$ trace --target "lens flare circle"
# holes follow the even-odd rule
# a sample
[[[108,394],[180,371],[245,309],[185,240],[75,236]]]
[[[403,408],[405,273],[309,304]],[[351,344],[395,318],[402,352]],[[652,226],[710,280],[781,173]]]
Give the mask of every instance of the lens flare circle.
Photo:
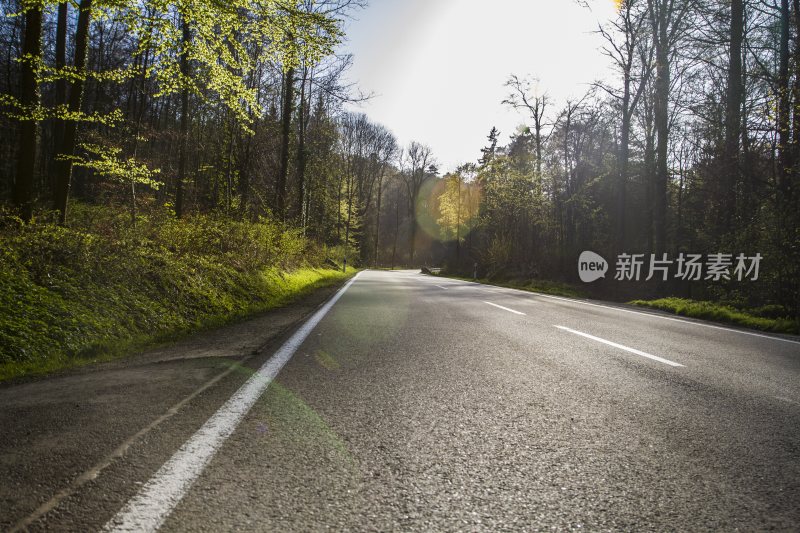
[[[423,183],[415,200],[415,216],[418,227],[433,239],[442,242],[452,242],[466,237],[474,227],[477,221],[481,195],[481,189],[474,183],[469,183],[449,175],[442,178],[431,179]]]

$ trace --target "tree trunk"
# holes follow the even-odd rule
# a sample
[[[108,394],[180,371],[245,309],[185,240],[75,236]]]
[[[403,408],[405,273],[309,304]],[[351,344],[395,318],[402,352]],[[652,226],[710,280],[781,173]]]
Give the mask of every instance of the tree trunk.
[[[239,163],[239,176],[240,210],[243,217],[246,217],[249,209],[250,178],[249,177],[250,158],[252,143],[252,136],[248,135],[247,138],[244,152],[244,156]]]
[[[666,219],[669,171],[668,163],[669,103],[670,73],[667,28],[663,7],[656,40],[656,66],[654,124],[656,133],[655,172],[653,184],[653,205],[654,247],[655,253],[660,255],[666,251],[667,224]]]
[[[541,184],[542,174],[542,127],[541,120],[537,118],[535,121],[535,128],[536,172],[536,177],[537,183]]]
[[[618,181],[617,212],[617,247],[619,252],[624,251],[626,246],[626,227],[627,223],[626,216],[627,192],[627,185],[629,161],[630,126],[631,116],[628,112],[628,108],[630,99],[630,93],[629,80],[626,79],[625,86],[625,92],[623,100],[623,110],[620,134]]]
[[[342,215],[342,191],[344,180],[343,174],[340,172],[338,173],[337,188],[337,199],[336,203],[337,217],[336,223],[337,233],[337,242],[341,243]]]
[[[778,70],[778,115],[777,119],[778,137],[778,187],[779,195],[784,196],[788,194],[791,162],[790,151],[790,107],[791,109],[789,82],[789,20],[790,16],[788,0],[781,0],[780,17],[779,65]]]
[[[233,186],[232,179],[233,166],[234,146],[234,133],[235,125],[233,119],[228,119],[227,151],[226,174],[226,180],[225,184],[226,188],[226,195],[225,200],[226,210],[226,214],[230,214],[232,203]]]
[[[392,252],[391,269],[394,269],[396,262],[396,256],[397,244],[399,232],[399,216],[400,194],[398,190],[398,194],[395,203],[395,228],[394,235]]]
[[[793,88],[793,99],[794,103],[793,110],[794,115],[792,123],[793,124],[792,147],[793,163],[797,165],[800,152],[800,42],[796,42],[793,54],[793,65],[795,82]],[[795,31],[795,35],[800,35],[800,0],[793,0],[793,10]],[[793,170],[796,176],[796,169]]]
[[[55,63],[56,69],[63,69],[66,65],[66,46],[69,2],[62,2],[58,4],[55,51]],[[67,105],[67,82],[65,78],[60,76],[55,83],[55,105]],[[54,146],[56,151],[60,150],[63,143],[64,121],[59,119],[54,122]]]
[[[413,267],[414,258],[415,254],[416,242],[417,226],[417,222],[415,214],[415,203],[413,199],[409,199],[410,207],[409,206],[410,222],[411,226],[410,227],[409,250],[409,266]],[[413,194],[413,197],[416,198],[417,194]]]
[[[742,64],[742,44],[744,28],[744,13],[743,0],[731,0],[730,42],[728,78],[725,114],[725,140],[721,198],[723,202],[720,211],[720,235],[735,232],[732,224],[736,210],[736,192],[740,171],[739,157],[740,153],[741,119],[741,108],[743,97]]]
[[[385,169],[385,165],[383,165],[378,180],[378,186],[376,204],[376,226],[375,233],[374,256],[374,267],[377,267],[379,263],[379,247],[380,227],[381,213],[382,191],[382,185]]]
[[[132,95],[133,103],[131,108],[135,114],[136,120],[136,124],[133,139],[133,159],[137,158],[138,154],[139,142],[142,121],[146,107],[146,87],[147,79],[146,74],[149,63],[151,49],[149,46],[142,59],[140,66],[142,70],[142,74],[138,80],[138,92],[136,92],[136,80],[132,80],[132,85],[134,88]],[[136,182],[131,180],[130,186],[131,212],[131,223],[135,228],[136,222],[137,211],[136,188]],[[152,34],[152,27],[149,27],[149,33]]]
[[[70,113],[76,113],[80,111],[84,91],[86,60],[88,48],[89,33],[92,5],[92,0],[82,0],[79,5],[79,13],[75,39],[75,54],[73,64],[79,76],[72,82],[69,94],[68,108]],[[59,211],[59,220],[62,225],[66,223],[68,199],[73,166],[71,160],[56,160],[56,186],[54,208]],[[57,153],[61,157],[69,158],[75,154],[78,121],[68,120],[64,123],[62,143]]]
[[[294,68],[290,68],[285,72],[281,125],[280,167],[276,185],[276,217],[280,220],[284,220],[286,213],[286,193],[289,164],[289,148],[293,102],[294,75],[295,73]]]
[[[344,247],[344,267],[346,270],[347,262],[347,257],[349,250],[349,241],[351,224],[353,197],[354,199],[353,184],[353,178],[351,173],[347,181],[348,185],[347,206],[347,212],[345,236]]]
[[[188,80],[190,72],[189,61],[189,49],[191,38],[191,31],[187,20],[184,16],[182,19],[182,48],[180,62],[180,69],[184,85],[181,92],[180,148],[177,182],[176,185],[175,208],[176,217],[180,219],[183,215],[184,205],[184,181],[186,177],[186,172],[188,153],[189,111],[189,93]]]
[[[19,144],[16,179],[14,183],[12,194],[14,204],[19,210],[21,217],[27,221],[31,220],[33,212],[33,186],[37,151],[38,121],[32,119],[26,120],[21,120],[19,128]],[[40,103],[39,87],[35,72],[35,63],[41,59],[42,53],[42,9],[40,4],[36,3],[25,12],[25,29],[23,41],[22,55],[25,59],[21,64],[20,100],[23,105],[30,108],[37,107]]]
[[[458,189],[457,192],[457,201],[456,226],[456,264],[460,266],[460,254],[461,250],[460,247],[461,205],[461,201],[462,197],[461,193],[462,189],[462,184],[461,177],[460,174],[457,178]]]
[[[307,153],[305,145],[308,120],[308,107],[306,89],[306,84],[309,82],[308,77],[308,69],[304,67],[301,82],[298,133],[297,174],[297,210],[295,216],[302,226],[304,226],[304,219],[303,215],[306,190],[305,175],[307,163]],[[310,95],[308,95],[308,100],[310,100]]]
[[[654,230],[653,205],[655,174],[655,131],[653,125],[653,109],[648,99],[645,109],[645,123],[644,127],[645,131],[644,164],[645,178],[644,182],[645,188],[645,235],[646,251],[654,251]]]

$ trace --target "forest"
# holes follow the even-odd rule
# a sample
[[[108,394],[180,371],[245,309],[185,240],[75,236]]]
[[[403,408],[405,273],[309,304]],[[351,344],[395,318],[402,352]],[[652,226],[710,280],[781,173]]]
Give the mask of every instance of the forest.
[[[770,318],[800,319],[800,0],[618,0],[615,18],[597,25],[605,46],[594,52],[614,69],[613,80],[596,82],[577,98],[556,102],[536,78],[535,58],[507,78],[504,105],[519,111],[520,127],[505,133],[486,123],[486,147],[458,168],[443,172],[432,148],[422,142],[400,143],[388,125],[374,123],[357,105],[370,97],[346,77],[353,58],[336,52],[348,20],[367,4],[361,0],[104,1],[80,0],[57,2],[2,0],[0,92],[0,230],[3,242],[3,340],[9,348],[3,358],[17,361],[29,356],[20,324],[6,310],[49,307],[35,320],[46,321],[88,314],[74,310],[84,288],[69,287],[71,279],[112,277],[104,289],[155,279],[164,268],[189,269],[174,292],[191,294],[202,271],[211,285],[223,266],[233,279],[268,267],[287,272],[302,267],[442,267],[451,275],[577,287],[582,294],[614,300],[673,297],[715,302]],[[758,279],[615,281],[609,277],[589,286],[578,281],[577,258],[583,250],[594,250],[614,265],[617,255],[742,254],[763,257]],[[190,324],[199,321],[203,299],[188,302]],[[49,340],[61,347],[82,325]],[[250,307],[226,303],[213,316]],[[163,279],[147,290],[163,292]]]

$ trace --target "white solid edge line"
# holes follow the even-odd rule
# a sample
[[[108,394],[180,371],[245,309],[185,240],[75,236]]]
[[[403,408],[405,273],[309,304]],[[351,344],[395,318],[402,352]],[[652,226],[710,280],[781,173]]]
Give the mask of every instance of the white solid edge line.
[[[586,305],[608,309],[650,317],[677,322],[726,331],[757,337],[796,344],[800,344],[800,341],[781,337],[768,335],[704,323],[678,318],[663,316],[658,314],[636,311],[617,307],[598,304],[567,298],[560,297],[538,293],[533,293],[537,296],[559,300],[577,304]]]
[[[360,273],[355,276],[295,332],[221,408],[168,460],[124,507],[102,529],[107,532],[137,531],[154,532],[160,527],[213,457],[218,449],[233,432],[243,418],[307,337],[338,300],[357,278]]]
[[[568,328],[563,326],[555,325],[556,328],[608,345],[625,351],[669,365],[675,367],[685,367],[682,364],[629,347],[610,341],[585,333]]]
[[[486,301],[482,301],[487,304],[498,308],[518,315],[526,315],[526,313],[515,310],[496,304]]]
[[[526,291],[505,287],[498,287],[500,289],[524,296],[533,296],[553,299],[581,305],[593,306],[612,310],[665,320],[725,331],[762,338],[791,343],[800,345],[800,341],[786,338],[719,326],[681,318],[664,316],[658,314],[632,310],[618,307],[588,302],[577,299],[555,296],[536,292]],[[497,287],[478,282],[463,280],[458,280],[464,283],[479,285],[483,287]]]

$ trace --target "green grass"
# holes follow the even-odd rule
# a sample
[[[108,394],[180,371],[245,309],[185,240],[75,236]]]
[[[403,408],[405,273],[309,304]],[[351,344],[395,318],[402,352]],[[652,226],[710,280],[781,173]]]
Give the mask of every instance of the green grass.
[[[319,289],[339,283],[351,277],[357,270],[349,268],[347,274],[339,270],[311,268],[302,268],[291,272],[267,271],[263,273],[264,283],[260,298],[254,298],[250,305],[244,305],[236,311],[225,312],[197,317],[192,324],[164,324],[148,332],[143,332],[137,327],[109,336],[88,335],[78,340],[78,348],[65,349],[53,346],[39,356],[0,363],[0,381],[21,377],[47,374],[57,371],[111,360],[201,331],[232,323],[269,310],[285,306]],[[25,343],[32,352],[37,345],[48,346],[52,341],[48,337],[55,335],[67,336],[64,331],[69,329],[56,324],[49,327],[49,335],[42,329],[39,336],[28,330]],[[89,324],[98,318],[83,316]]]
[[[453,275],[443,273],[438,276],[467,281],[475,281],[483,284],[510,288],[552,295],[581,298],[586,296],[583,292],[568,284],[545,280],[523,280],[519,279],[503,280],[480,278],[476,280],[472,278]]]
[[[355,273],[319,267],[327,253],[308,242],[297,232],[269,221],[235,222],[207,216],[192,217],[178,222],[158,210],[140,218],[133,229],[122,210],[75,205],[72,224],[65,228],[43,223],[22,224],[11,217],[0,217],[0,380],[52,372],[56,370],[119,357],[143,347],[236,320],[286,304],[322,286],[338,283]]]
[[[671,297],[652,300],[635,300],[628,303],[634,305],[667,311],[678,315],[732,324],[758,330],[782,333],[800,333],[800,322],[791,318],[775,317],[775,311],[774,306],[750,310],[744,310],[712,302]]]

